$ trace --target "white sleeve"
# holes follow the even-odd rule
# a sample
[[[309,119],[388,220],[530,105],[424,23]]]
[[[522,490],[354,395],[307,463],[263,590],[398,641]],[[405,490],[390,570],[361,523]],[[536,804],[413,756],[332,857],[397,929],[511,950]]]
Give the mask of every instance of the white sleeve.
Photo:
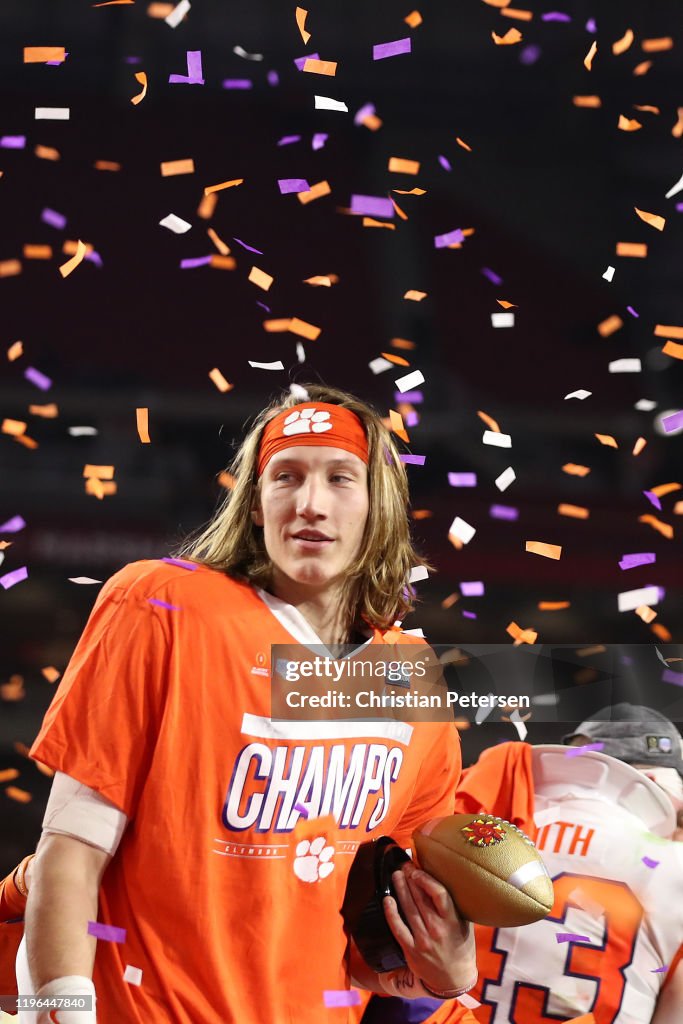
[[[54,778],[42,825],[43,834],[63,834],[80,840],[103,851],[111,856],[115,854],[129,820],[123,812],[93,789],[58,771]]]

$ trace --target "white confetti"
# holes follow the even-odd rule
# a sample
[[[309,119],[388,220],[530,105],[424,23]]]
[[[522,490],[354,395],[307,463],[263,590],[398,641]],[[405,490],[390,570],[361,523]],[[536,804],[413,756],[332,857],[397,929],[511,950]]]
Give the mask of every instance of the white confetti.
[[[171,28],[176,28],[190,10],[191,6],[190,0],[183,0],[166,16],[165,21]]]
[[[395,380],[395,384],[398,390],[403,393],[417,387],[426,381],[421,371],[415,370]]]
[[[35,120],[69,120],[70,116],[70,108],[66,107],[35,107]]]
[[[140,986],[142,982],[142,977],[143,971],[139,968],[133,967],[130,965],[126,965],[123,976],[123,980],[133,985]]]
[[[671,198],[683,189],[683,174],[678,181],[666,194],[665,198]]]
[[[296,347],[296,353],[299,364],[305,362],[306,357],[305,355],[305,351],[302,344],[299,342],[297,342]]]
[[[457,998],[457,1001],[463,1006],[468,1009],[474,1009],[478,1008],[482,1004],[473,997],[466,993]]]
[[[392,368],[394,364],[390,362],[382,357],[377,357],[371,361],[368,365],[372,372],[372,373],[376,375]]]
[[[604,906],[589,896],[580,888],[575,888],[569,895],[568,899],[595,920],[598,920],[605,915],[606,911]]]
[[[429,574],[427,568],[424,566],[411,567],[409,578],[409,582],[410,584],[424,580],[429,578]]]
[[[267,362],[258,362],[249,360],[249,365],[254,368],[258,368],[268,370],[284,370],[284,366],[282,361]]]
[[[260,53],[249,53],[239,45],[235,45],[233,48],[233,52],[240,57],[247,60],[256,61],[261,61],[264,59],[264,55]]]
[[[512,467],[508,467],[496,478],[495,483],[497,487],[501,492],[506,490],[514,481],[516,479],[516,475]]]
[[[613,279],[615,271],[614,267],[610,265],[606,270],[602,276],[606,281],[611,282]]]
[[[406,635],[416,636],[424,639],[424,634],[423,629],[418,627],[418,628],[407,629],[401,631]]]
[[[448,532],[454,536],[464,544],[467,544],[472,539],[477,530],[461,518],[456,516],[451,525]]]
[[[641,372],[641,360],[638,358],[623,358],[610,362],[608,366],[609,373]]]
[[[315,108],[328,110],[348,112],[348,107],[344,102],[335,100],[331,98],[317,95],[315,95]]]
[[[544,694],[538,694],[533,696],[531,700],[532,704],[540,706],[556,706],[559,702],[559,695],[555,693],[548,693]]]
[[[623,592],[618,594],[618,608],[619,612],[629,611],[634,610],[642,605],[650,606],[659,602],[659,589],[655,586],[651,586]]]
[[[68,433],[72,436],[78,437],[79,436],[96,436],[98,432],[97,428],[91,426],[87,426],[73,426],[68,428]]]
[[[486,706],[481,702],[475,716],[475,723],[478,725],[482,724],[485,719],[492,713],[494,703],[496,700],[496,696],[492,694],[488,694],[489,699],[485,702]]]
[[[69,581],[78,584],[83,585],[98,584],[102,583],[102,581],[92,578],[85,576],[77,576],[79,577],[69,578]]]
[[[159,225],[168,229],[177,234],[181,234],[185,233],[191,229],[192,225],[186,221],[172,213],[171,213],[159,222]]]
[[[310,396],[307,390],[302,386],[296,383],[290,383],[290,393],[301,401],[309,401]]]
[[[485,430],[482,440],[484,444],[504,448],[511,448],[511,435],[495,431]]]
[[[494,328],[508,328],[513,327],[515,322],[514,313],[509,311],[507,312],[497,312],[491,314],[491,323]]]
[[[519,712],[516,708],[510,716],[510,721],[514,726],[518,734],[520,741],[524,742],[528,733],[527,727],[520,717]]]
[[[564,400],[575,398],[580,400],[584,400],[592,395],[592,392],[588,391],[584,389],[579,389],[564,396]]]
[[[646,399],[642,399],[635,403],[635,408],[640,411],[644,411],[648,412],[653,410],[657,407],[657,402],[650,400]]]

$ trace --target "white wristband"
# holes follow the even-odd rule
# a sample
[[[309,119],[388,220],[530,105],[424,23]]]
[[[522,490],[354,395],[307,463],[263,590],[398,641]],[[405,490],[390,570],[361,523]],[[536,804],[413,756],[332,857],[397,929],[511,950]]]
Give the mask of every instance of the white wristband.
[[[42,986],[36,994],[36,1000],[49,1000],[52,1004],[38,1011],[36,1024],[96,1024],[96,993],[92,980],[84,976],[73,975],[55,979]],[[88,1011],[74,1006],[72,1001],[90,998],[92,1008]]]

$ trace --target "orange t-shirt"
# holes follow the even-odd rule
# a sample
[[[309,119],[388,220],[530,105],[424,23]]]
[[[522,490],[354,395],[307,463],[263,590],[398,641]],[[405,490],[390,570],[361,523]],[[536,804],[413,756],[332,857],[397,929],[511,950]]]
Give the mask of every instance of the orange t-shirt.
[[[162,1020],[170,1024],[346,1024],[347,1010],[324,1008],[324,991],[348,988],[344,959],[346,943],[340,912],[348,872],[359,843],[386,833],[407,844],[412,830],[428,818],[450,813],[461,764],[458,734],[451,723],[340,722],[281,723],[270,720],[270,644],[296,642],[253,588],[210,569],[149,561],[128,565],[104,586],[31,751],[32,757],[89,785],[131,819],[101,884],[98,921],[126,930],[125,943],[98,940],[94,974],[99,1024],[145,1024]],[[375,630],[371,643],[424,643],[409,636]],[[143,970],[140,987],[122,980],[127,965]],[[309,810],[306,838],[293,831],[301,819],[296,804]],[[314,824],[333,812],[337,827]]]

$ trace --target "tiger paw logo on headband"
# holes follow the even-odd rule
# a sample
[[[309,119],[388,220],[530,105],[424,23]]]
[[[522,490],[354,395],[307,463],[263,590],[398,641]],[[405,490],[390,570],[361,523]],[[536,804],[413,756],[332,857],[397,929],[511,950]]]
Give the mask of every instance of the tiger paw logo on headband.
[[[286,417],[282,431],[283,436],[288,436],[305,433],[322,433],[332,429],[332,424],[329,411],[317,411],[313,408],[307,408],[300,411],[296,410]]]

